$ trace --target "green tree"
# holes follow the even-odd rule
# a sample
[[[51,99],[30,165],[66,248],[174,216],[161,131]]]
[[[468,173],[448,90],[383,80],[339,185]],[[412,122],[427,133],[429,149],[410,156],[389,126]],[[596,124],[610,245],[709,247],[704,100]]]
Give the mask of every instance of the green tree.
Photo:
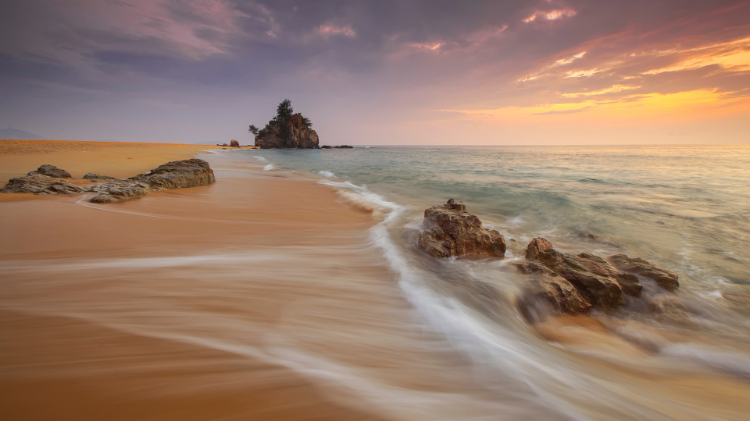
[[[290,99],[285,99],[278,105],[277,109],[277,113],[276,120],[280,123],[284,124],[293,116],[293,110]]]
[[[259,130],[256,126],[252,125],[250,125],[249,128],[249,132],[250,132],[257,136],[259,132]]]

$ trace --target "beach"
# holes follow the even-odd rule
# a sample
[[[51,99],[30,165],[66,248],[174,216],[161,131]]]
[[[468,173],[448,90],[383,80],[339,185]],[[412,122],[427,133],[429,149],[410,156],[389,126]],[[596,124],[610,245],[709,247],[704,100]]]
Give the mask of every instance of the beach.
[[[69,170],[76,179],[89,171],[124,178],[170,161],[195,157],[207,160],[217,176],[215,185],[164,191],[121,203],[95,204],[85,201],[91,194],[22,197],[0,203],[0,279],[0,418],[11,420],[148,420],[285,420],[439,420],[500,419],[515,420],[612,419],[742,420],[750,410],[750,386],[744,374],[744,331],[733,325],[734,337],[698,328],[695,319],[677,321],[618,314],[553,318],[534,326],[524,319],[514,305],[515,281],[504,263],[517,258],[527,227],[515,228],[478,195],[469,208],[518,243],[503,260],[433,260],[412,246],[423,209],[437,200],[428,193],[408,199],[391,178],[391,189],[345,176],[347,162],[364,173],[366,166],[349,154],[369,151],[241,151],[199,146],[42,141],[0,141],[2,177],[20,176],[44,163]],[[551,232],[548,237],[565,247],[614,248],[601,242],[593,245]],[[686,357],[694,346],[720,346],[727,354],[704,354],[706,362]],[[698,314],[719,324],[719,306]],[[686,278],[684,298],[699,288]],[[371,154],[379,168],[389,161]],[[407,173],[409,184],[420,180]]]

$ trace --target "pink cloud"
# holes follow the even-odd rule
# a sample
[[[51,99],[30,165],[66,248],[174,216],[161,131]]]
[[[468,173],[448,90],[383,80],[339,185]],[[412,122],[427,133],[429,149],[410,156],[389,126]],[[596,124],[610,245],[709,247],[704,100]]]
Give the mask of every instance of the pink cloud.
[[[543,11],[537,10],[530,16],[523,20],[523,22],[528,23],[538,20],[556,20],[561,19],[564,17],[571,17],[577,14],[576,10],[570,9],[556,9],[549,11]]]
[[[350,25],[344,26],[338,26],[329,24],[325,24],[318,27],[317,30],[318,34],[325,36],[329,36],[340,35],[352,38],[356,36],[356,32],[354,30]]]

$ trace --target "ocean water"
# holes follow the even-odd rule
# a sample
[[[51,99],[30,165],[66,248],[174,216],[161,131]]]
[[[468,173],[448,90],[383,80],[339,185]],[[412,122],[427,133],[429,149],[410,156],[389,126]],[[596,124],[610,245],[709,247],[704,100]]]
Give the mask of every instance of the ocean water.
[[[670,382],[645,381],[654,377],[712,372],[742,382],[750,381],[750,173],[750,146],[634,146],[628,147],[375,147],[344,150],[258,150],[239,152],[264,165],[264,170],[302,177],[317,177],[320,183],[335,189],[344,203],[372,212],[378,224],[370,230],[369,240],[392,270],[402,293],[427,324],[465,354],[507,401],[515,394],[525,407],[540,406],[553,409],[561,418],[586,419],[743,419],[727,407],[727,413],[716,415],[669,395]],[[540,340],[520,313],[515,300],[526,278],[510,269],[509,264],[522,257],[527,243],[536,236],[548,238],[559,251],[588,252],[604,256],[620,253],[644,258],[678,273],[681,285],[677,296],[689,311],[660,315],[648,310],[647,301],[668,293],[645,281],[643,299],[631,299],[618,311],[592,314],[615,340],[586,338],[587,333],[563,326],[540,329],[547,340]],[[485,225],[503,233],[509,246],[504,259],[432,259],[415,247],[424,209],[451,198],[466,202],[468,211],[479,216]],[[708,399],[697,385],[693,397]],[[638,352],[626,356],[629,345]]]

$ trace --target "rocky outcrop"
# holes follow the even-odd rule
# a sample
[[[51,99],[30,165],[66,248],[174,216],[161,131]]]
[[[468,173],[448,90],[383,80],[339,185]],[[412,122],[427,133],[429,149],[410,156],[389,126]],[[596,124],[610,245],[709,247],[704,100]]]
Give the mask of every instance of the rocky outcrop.
[[[104,180],[116,180],[116,178],[114,177],[104,175],[100,175],[92,173],[88,173],[82,177],[85,179],[87,179],[93,182],[96,182]]]
[[[105,183],[85,187],[81,187],[58,178],[54,178],[41,174],[42,167],[27,176],[11,179],[0,192],[7,193],[31,193],[39,195],[52,194],[67,194],[93,192],[98,194],[89,201],[96,203],[106,203],[117,202],[143,196],[152,191],[185,188],[207,185],[215,182],[215,176],[208,163],[198,158],[188,160],[170,162],[148,172],[124,180],[88,173],[84,178],[94,182],[109,180]],[[50,169],[60,170],[52,166],[42,166],[47,168],[43,170],[48,173],[52,173]]]
[[[147,173],[128,178],[127,180],[133,182],[139,182],[145,184],[153,191],[186,188],[201,186],[210,184],[215,182],[215,177],[213,172],[209,165],[206,161],[198,159],[188,159],[190,160],[175,161],[164,164],[152,170]]]
[[[354,146],[346,145],[332,146],[324,145],[326,146],[321,146],[320,149],[352,149],[353,147]]]
[[[575,255],[559,252],[553,249],[551,244],[543,238],[536,238],[530,243],[527,249],[527,256],[532,260],[537,260],[553,272],[566,279],[584,295],[593,306],[604,309],[610,309],[618,307],[624,304],[623,294],[635,296],[640,296],[642,288],[638,280],[634,275],[618,271],[602,258],[586,253]]]
[[[556,314],[580,314],[589,312],[593,306],[588,299],[583,295],[568,281],[544,266],[533,262],[524,262],[514,264],[519,271],[532,277],[524,285],[518,299],[519,307],[528,319],[535,319],[540,318],[533,313],[543,313],[543,308],[538,312],[534,311],[540,301]]]
[[[652,263],[641,258],[631,258],[623,254],[619,254],[608,257],[613,266],[621,270],[639,275],[654,280],[658,285],[667,290],[674,292],[679,288],[678,276],[669,270],[657,266]]]
[[[308,126],[304,121],[302,115],[298,113],[291,116],[287,121],[283,122],[274,121],[259,132],[255,139],[255,145],[263,149],[301,148],[304,149],[314,149],[319,147],[319,140],[317,132]]]
[[[238,141],[233,139],[231,141],[229,146],[234,147],[235,147],[239,148],[240,146]],[[226,147],[226,144],[225,145]]]
[[[582,253],[575,255],[560,252],[554,249],[551,243],[542,238],[534,238],[526,249],[526,258],[529,262],[520,263],[518,267],[525,273],[541,273],[545,276],[542,281],[534,279],[524,290],[524,297],[534,296],[550,303],[554,302],[553,308],[560,312],[581,312],[564,308],[569,298],[560,292],[556,296],[553,291],[566,291],[558,282],[552,282],[550,274],[538,268],[541,264],[547,270],[565,279],[590,303],[593,308],[611,309],[624,305],[624,295],[640,297],[643,290],[637,275],[652,279],[667,290],[674,291],[678,288],[677,275],[648,261],[638,258],[630,258],[624,255],[613,255],[606,259],[587,253]],[[652,310],[664,313],[677,310],[683,311],[684,307],[679,300],[666,297],[646,300]]]
[[[63,194],[82,193],[88,191],[79,186],[70,183],[62,179],[49,177],[38,173],[31,175],[10,179],[4,188],[0,190],[2,193],[30,193],[38,195]]]
[[[465,204],[461,202],[456,203],[452,198],[445,205],[435,206],[425,210],[423,224],[425,230],[420,233],[418,239],[418,246],[432,256],[441,258],[455,256],[472,255],[503,256],[506,249],[505,240],[499,232],[483,228],[480,220],[476,216],[466,212]]]
[[[29,176],[40,175],[57,178],[72,178],[71,174],[65,170],[56,167],[52,165],[41,165],[36,171],[32,171],[27,174]]]

